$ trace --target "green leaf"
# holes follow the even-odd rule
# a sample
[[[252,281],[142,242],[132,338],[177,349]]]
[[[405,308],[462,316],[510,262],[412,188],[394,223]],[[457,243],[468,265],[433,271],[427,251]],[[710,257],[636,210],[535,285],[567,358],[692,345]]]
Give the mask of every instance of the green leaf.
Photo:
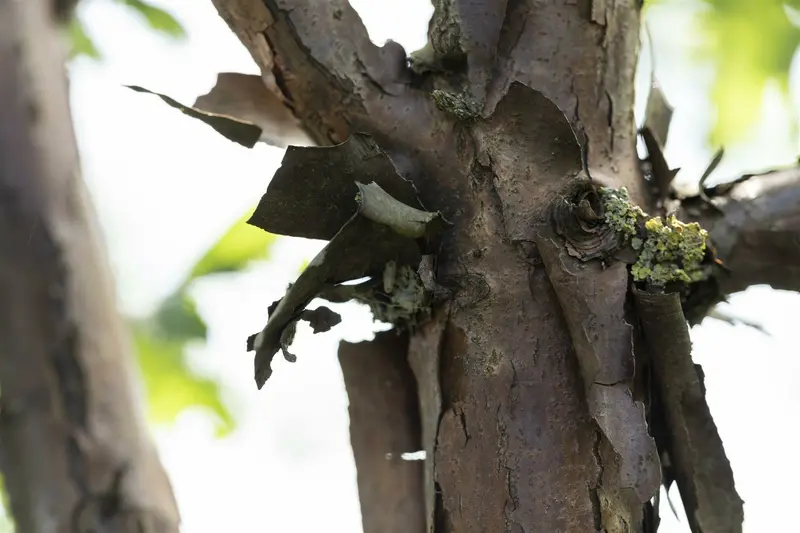
[[[194,279],[216,273],[241,271],[254,261],[268,258],[271,245],[277,240],[276,236],[246,223],[250,215],[246,215],[233,224],[229,229],[193,268],[190,279]]]
[[[123,4],[127,5],[143,17],[149,26],[154,30],[172,37],[179,38],[184,37],[186,33],[182,25],[169,13],[159,8],[141,0],[121,0]]]
[[[147,394],[148,416],[151,421],[158,424],[170,424],[185,409],[193,407],[202,407],[216,415],[218,421],[217,436],[228,435],[235,427],[235,420],[221,398],[219,385],[214,380],[196,375],[186,363],[183,342],[159,337],[141,325],[134,325],[133,332],[138,359],[143,375]]]
[[[205,340],[207,331],[207,326],[197,312],[195,301],[188,293],[185,286],[163,301],[152,319],[151,327],[159,336],[169,340],[185,342],[193,340]]]
[[[73,16],[68,29],[69,35],[69,39],[71,47],[69,55],[70,59],[81,56],[88,57],[95,60],[100,59],[101,56],[93,41],[86,32],[82,22],[77,16]]]

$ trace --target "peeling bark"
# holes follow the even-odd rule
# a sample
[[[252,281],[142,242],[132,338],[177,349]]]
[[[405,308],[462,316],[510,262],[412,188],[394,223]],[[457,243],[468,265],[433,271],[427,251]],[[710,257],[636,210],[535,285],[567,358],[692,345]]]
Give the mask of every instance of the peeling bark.
[[[691,340],[677,294],[652,294],[636,290],[634,294],[646,341],[651,352],[651,359],[665,417],[670,431],[664,438],[663,446],[668,452],[692,533],[741,533],[744,516],[743,502],[736,491],[731,468],[705,398],[705,391],[699,366],[693,364],[691,357]]]
[[[23,2],[0,2],[0,246],[0,386],[2,390],[0,418],[0,462],[18,530],[23,532],[104,531],[163,533],[178,531],[179,517],[171,487],[151,441],[134,392],[129,343],[116,307],[112,277],[103,253],[99,228],[82,180],[69,111],[64,55],[50,1],[31,0]]]
[[[422,493],[424,461],[405,461],[401,454],[419,451],[421,438],[420,417],[413,375],[406,359],[408,336],[399,337],[395,332],[377,333],[374,341],[355,344],[343,342],[338,352],[349,400],[350,436],[356,463],[364,533],[423,533],[425,525],[425,513]]]

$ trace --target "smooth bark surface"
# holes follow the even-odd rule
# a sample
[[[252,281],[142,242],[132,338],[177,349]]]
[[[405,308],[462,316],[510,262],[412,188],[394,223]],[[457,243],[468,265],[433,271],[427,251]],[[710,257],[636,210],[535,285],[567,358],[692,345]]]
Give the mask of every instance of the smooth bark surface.
[[[0,388],[0,461],[18,532],[43,533],[88,531],[165,533],[178,531],[178,513],[169,482],[150,439],[134,390],[129,342],[116,308],[114,289],[97,222],[81,176],[68,104],[64,52],[50,2],[42,0],[0,1]]]

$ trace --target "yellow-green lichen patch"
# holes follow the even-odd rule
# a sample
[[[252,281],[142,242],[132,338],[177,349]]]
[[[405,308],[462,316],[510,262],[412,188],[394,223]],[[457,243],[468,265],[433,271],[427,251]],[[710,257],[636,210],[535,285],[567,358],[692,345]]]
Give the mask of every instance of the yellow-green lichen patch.
[[[661,286],[676,282],[689,283],[702,280],[707,272],[706,266],[702,264],[706,253],[708,234],[696,223],[684,224],[673,216],[667,217],[665,222],[661,217],[649,218],[639,207],[631,203],[627,190],[623,187],[616,189],[603,187],[598,189],[604,211],[603,215],[605,223],[623,237],[633,250],[637,252],[637,259],[630,269],[635,281]]]
[[[646,237],[642,243],[638,259],[631,269],[635,281],[646,282],[661,286],[674,282],[689,283],[703,279],[706,269],[702,263],[707,247],[707,232],[696,223],[684,224],[671,215],[665,222],[659,217],[650,218],[645,224]]]
[[[633,237],[637,232],[637,223],[639,219],[646,216],[642,210],[637,206],[631,203],[628,194],[627,189],[623,187],[616,189],[605,187],[597,189],[604,207],[604,221],[614,230],[628,238]]]

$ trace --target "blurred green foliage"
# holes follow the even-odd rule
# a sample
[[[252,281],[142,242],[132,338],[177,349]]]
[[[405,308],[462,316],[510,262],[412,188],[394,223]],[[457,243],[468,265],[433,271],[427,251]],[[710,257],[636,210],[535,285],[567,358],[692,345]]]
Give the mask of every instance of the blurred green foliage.
[[[647,0],[645,8],[657,4],[679,9],[688,9],[697,14],[695,26],[680,29],[691,43],[695,57],[714,68],[714,77],[710,97],[715,113],[710,142],[715,147],[740,141],[762,116],[765,91],[770,85],[783,94],[787,111],[795,115],[795,110],[788,100],[790,67],[800,42],[800,0]],[[650,24],[658,24],[659,20],[654,17]]]
[[[10,504],[7,492],[5,488],[4,476],[0,472],[0,501],[2,509],[2,514],[0,514],[0,533],[14,533],[15,529],[15,526],[11,512]]]
[[[170,13],[143,0],[108,0],[124,6],[146,23],[148,27],[158,33],[174,38],[183,38],[186,33],[180,22]],[[77,10],[69,26],[69,34],[71,45],[70,58],[82,56],[97,60],[101,58],[101,53],[86,30],[80,16],[80,10]]]
[[[141,0],[115,0],[127,6],[144,19],[150,28],[160,33],[177,38],[185,37],[185,31],[182,25],[169,13],[161,9]]]
[[[712,133],[712,144],[717,145],[739,140],[761,116],[764,91],[771,83],[786,96],[789,89],[789,70],[800,40],[800,28],[795,24],[800,18],[800,0],[705,0],[709,7],[701,18],[701,26],[705,32],[703,51],[716,66],[716,74],[711,97],[716,109],[716,121]],[[793,10],[795,22],[791,20]]]
[[[242,271],[254,261],[268,259],[271,245],[275,242],[276,237],[246,224],[247,215],[236,221],[229,229],[199,260],[181,285],[165,299],[151,316],[131,323],[139,363],[144,379],[147,397],[149,419],[155,423],[171,423],[184,409],[198,407],[203,408],[214,414],[218,420],[217,435],[224,436],[234,428],[235,420],[221,397],[219,384],[213,379],[197,374],[187,361],[187,348],[204,343],[207,333],[206,324],[197,311],[190,289],[197,281],[212,275]]]
[[[85,56],[96,60],[100,58],[100,53],[96,47],[92,39],[88,36],[82,23],[77,16],[73,16],[69,26],[69,36],[71,45],[70,56],[72,58],[78,56]]]
[[[274,241],[276,237],[246,223],[250,215],[240,218],[221,239],[197,263],[192,271],[191,276],[197,278],[215,273],[234,272],[242,269],[245,264],[253,260],[267,258],[269,247]]]

